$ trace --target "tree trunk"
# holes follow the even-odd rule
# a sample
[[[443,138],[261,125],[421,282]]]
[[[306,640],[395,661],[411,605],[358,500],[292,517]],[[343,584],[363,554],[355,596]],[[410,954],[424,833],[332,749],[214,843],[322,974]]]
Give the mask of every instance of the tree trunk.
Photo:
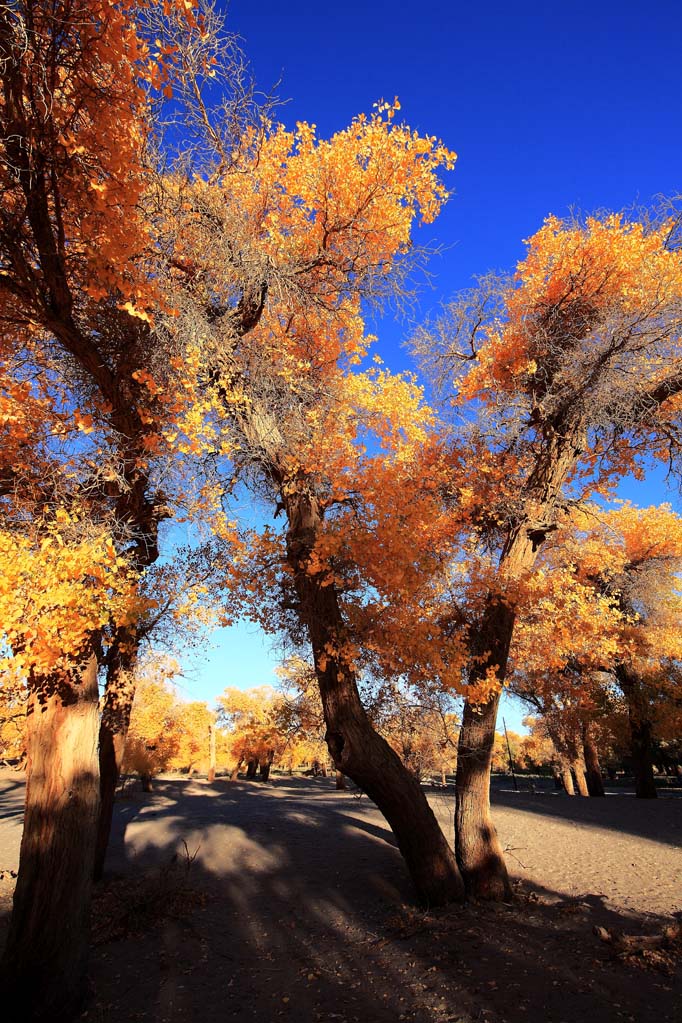
[[[627,701],[630,732],[630,741],[637,798],[656,799],[658,794],[655,784],[653,768],[653,731],[646,689],[639,676],[629,666],[622,664],[616,668],[616,677]]]
[[[230,781],[236,781],[238,778],[239,771],[242,765],[242,760],[240,759],[230,772]]]
[[[511,897],[512,892],[501,846],[490,813],[490,777],[497,711],[500,696],[497,694],[486,703],[478,706],[465,702],[459,740],[456,779],[455,842],[457,860],[469,893],[479,898],[500,900]]]
[[[591,722],[585,722],[583,726],[583,750],[586,769],[586,777],[590,797],[604,797],[605,793],[598,753],[593,734],[593,727]]]
[[[576,786],[578,793],[581,797],[589,797],[589,791],[587,781],[586,773],[581,759],[575,759],[571,765],[572,770],[575,778]]]
[[[335,768],[347,775],[373,800],[390,825],[414,883],[419,899],[425,904],[435,906],[463,899],[464,889],[454,856],[420,786],[392,748],[373,728],[360,699],[336,588],[324,570],[312,568],[311,557],[322,523],[321,511],[314,496],[299,488],[282,487],[282,498],[288,517],[287,554],[299,603],[299,613],[310,639],[327,729],[326,740]]]
[[[469,679],[474,695],[474,701],[466,700],[459,742],[455,826],[457,858],[468,891],[475,896],[491,899],[503,899],[510,896],[511,890],[502,851],[490,814],[490,778],[499,692],[483,704],[475,703],[475,686],[494,672],[501,687],[505,677],[516,615],[515,607],[505,599],[504,590],[508,583],[520,580],[532,569],[548,531],[553,528],[557,501],[564,481],[582,450],[583,441],[580,425],[580,411],[576,406],[546,439],[545,446],[523,488],[521,496],[526,508],[508,537],[500,556],[498,571],[500,593],[491,592],[478,627],[472,634]]]
[[[336,790],[345,790],[346,786],[345,777],[342,771],[337,769],[335,772],[335,784]]]
[[[146,793],[150,793],[153,791],[152,782],[152,774],[149,772],[141,772],[140,777],[142,787],[142,791]]]
[[[565,792],[569,796],[576,796],[573,776],[569,762],[562,758],[560,765],[561,777]]]
[[[266,758],[260,763],[260,779],[263,783],[268,782],[272,764],[274,760],[274,753],[270,752]]]
[[[107,675],[99,738],[100,794],[100,808],[94,870],[95,882],[102,878],[111,829],[116,788],[119,781],[135,690],[133,671],[137,659],[138,639],[129,627],[121,627],[117,632],[108,655]]]
[[[30,689],[27,723],[28,760],[25,817],[17,885],[2,969],[4,997],[1,1003],[13,1021],[59,1023],[74,1018],[84,999],[89,946],[89,923],[99,803],[99,786],[97,749],[99,718],[96,656],[91,652],[71,678],[33,680]]]
[[[258,769],[258,759],[249,759],[247,763],[247,767],[246,776],[247,779],[255,779]]]

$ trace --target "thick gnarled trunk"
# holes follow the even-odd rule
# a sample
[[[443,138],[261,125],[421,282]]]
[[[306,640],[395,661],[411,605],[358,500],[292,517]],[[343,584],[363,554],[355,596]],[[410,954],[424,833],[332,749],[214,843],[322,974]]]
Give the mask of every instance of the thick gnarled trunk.
[[[327,729],[326,739],[335,768],[352,779],[375,803],[391,826],[421,902],[432,907],[463,899],[464,888],[455,858],[417,780],[405,767],[393,749],[373,728],[360,699],[335,585],[319,571],[311,569],[311,556],[321,524],[321,515],[315,497],[299,492],[292,495],[285,493],[284,502],[288,517],[287,556],[292,571],[302,619],[311,643]]]
[[[27,721],[28,762],[25,816],[18,877],[10,926],[2,967],[3,1011],[9,1010],[8,1020],[36,1023],[61,1023],[72,1018],[84,999],[89,940],[89,922],[99,803],[99,788],[97,747],[99,724],[96,656],[91,654],[72,678],[34,680],[30,693]]]

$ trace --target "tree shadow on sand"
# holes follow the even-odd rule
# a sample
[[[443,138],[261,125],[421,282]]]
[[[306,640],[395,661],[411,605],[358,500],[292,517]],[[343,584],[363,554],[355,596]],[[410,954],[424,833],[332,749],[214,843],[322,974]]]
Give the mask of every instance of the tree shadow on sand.
[[[496,1023],[558,1023],[679,1020],[682,999],[671,977],[643,963],[621,961],[591,933],[594,925],[632,930],[632,921],[609,909],[597,895],[568,899],[557,892],[525,886],[512,905],[468,905],[430,912],[414,906],[407,876],[391,835],[368,800],[357,800],[316,781],[280,780],[276,785],[164,782],[133,820],[117,813],[115,828],[126,831],[125,860],[113,853],[110,869],[132,879],[161,873],[187,849],[194,858],[189,875],[204,904],[182,915],[161,911],[151,930],[97,948],[92,964],[96,995],[87,1018],[103,1023],[126,1023],[141,1019],[211,1023],[228,1020],[295,1021],[454,1023],[487,1020]]]

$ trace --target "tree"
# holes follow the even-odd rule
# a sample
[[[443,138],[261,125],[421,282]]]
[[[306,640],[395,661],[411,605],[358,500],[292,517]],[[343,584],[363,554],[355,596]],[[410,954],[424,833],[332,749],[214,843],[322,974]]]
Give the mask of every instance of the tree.
[[[54,1020],[70,1017],[82,997],[87,951],[87,925],[99,799],[97,672],[107,646],[113,679],[118,661],[132,658],[135,645],[135,579],[158,557],[158,523],[168,514],[167,501],[153,477],[152,461],[162,445],[169,412],[161,396],[171,365],[161,355],[150,373],[152,317],[148,309],[157,299],[158,261],[143,195],[150,182],[147,154],[147,85],[169,88],[171,53],[152,55],[139,25],[140,4],[105,0],[68,0],[50,5],[27,0],[0,9],[0,243],[1,345],[24,374],[14,378],[8,397],[16,404],[19,390],[51,420],[52,450],[64,432],[74,440],[59,468],[69,484],[51,474],[40,492],[28,485],[40,479],[40,459],[26,472],[27,445],[21,440],[3,454],[3,493],[7,504],[27,498],[47,509],[26,531],[20,514],[2,554],[19,544],[31,575],[42,561],[50,589],[60,579],[81,584],[86,612],[73,614],[64,634],[9,637],[16,664],[26,664],[29,691],[27,806],[17,888],[2,974],[17,1016]],[[129,587],[133,602],[123,616],[107,612],[104,594],[119,593],[118,577]],[[163,8],[184,23],[195,22],[191,4],[174,1]],[[71,550],[60,551],[67,525]],[[107,770],[106,723],[101,748]],[[46,659],[49,644],[62,644]]]
[[[447,194],[436,172],[453,159],[443,146],[393,123],[395,108],[387,105],[372,118],[360,117],[328,141],[317,141],[312,126],[301,124],[294,133],[276,127],[262,138],[250,172],[186,188],[188,214],[179,255],[186,270],[183,296],[172,305],[187,308],[188,329],[204,336],[203,353],[221,426],[222,450],[231,455],[232,473],[257,488],[286,519],[286,537],[263,536],[263,550],[281,548],[287,607],[281,606],[269,628],[284,625],[311,644],[327,729],[327,742],[335,765],[369,793],[389,821],[422,899],[435,905],[463,894],[453,856],[416,780],[371,725],[359,696],[353,643],[340,598],[347,581],[335,571],[324,528],[342,502],[355,499],[369,473],[359,471],[365,438],[383,448],[383,456],[397,467],[426,431],[414,384],[380,372],[352,372],[369,345],[361,314],[361,299],[395,289],[410,242],[410,228],[415,215],[432,220]],[[251,311],[249,336],[235,329],[231,316],[236,306],[224,301],[236,263],[251,268],[252,291],[242,294],[241,309]],[[278,573],[269,567],[254,588],[262,592]]]
[[[289,740],[282,721],[282,697],[271,687],[263,686],[258,688],[247,690],[228,688],[218,700],[218,721],[228,732],[232,762],[236,765],[237,770],[242,763],[247,763],[247,777],[254,777],[259,768],[262,781],[267,781],[271,767],[277,757],[282,754]]]
[[[680,349],[682,270],[677,213],[666,211],[660,220],[613,215],[566,222],[551,216],[527,244],[527,253],[512,279],[490,277],[450,306],[443,319],[419,333],[414,346],[426,366],[449,397],[455,385],[457,413],[478,421],[456,443],[470,450],[467,479],[453,475],[453,487],[480,550],[495,553],[483,578],[485,594],[476,625],[470,630],[468,678],[476,686],[485,678],[494,682],[488,700],[465,703],[458,761],[456,828],[457,859],[471,893],[498,899],[510,893],[504,859],[489,812],[489,776],[500,687],[505,677],[519,594],[534,569],[538,554],[566,503],[594,492],[607,492],[623,474],[641,472],[642,460],[652,454],[676,459],[679,399],[682,382],[682,353]]]

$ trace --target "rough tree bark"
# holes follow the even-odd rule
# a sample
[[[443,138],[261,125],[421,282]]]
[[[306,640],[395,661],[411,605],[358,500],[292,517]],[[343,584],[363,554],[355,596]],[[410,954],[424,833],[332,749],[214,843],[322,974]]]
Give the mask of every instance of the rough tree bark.
[[[335,767],[353,780],[375,803],[390,824],[421,902],[433,906],[460,900],[464,897],[464,887],[455,858],[419,784],[391,747],[374,729],[361,702],[347,644],[347,638],[335,585],[322,572],[311,569],[311,555],[322,524],[322,514],[316,498],[302,487],[282,488],[284,506],[288,517],[287,555],[299,604],[299,614],[310,639],[327,729],[326,740]]]
[[[89,945],[89,922],[99,803],[99,772],[97,750],[99,723],[96,655],[90,650],[70,677],[34,679],[30,687],[27,721],[28,760],[25,817],[13,911],[2,966],[3,1007],[15,1023],[26,1020],[35,1023],[61,1023],[74,1017],[84,998]]]

